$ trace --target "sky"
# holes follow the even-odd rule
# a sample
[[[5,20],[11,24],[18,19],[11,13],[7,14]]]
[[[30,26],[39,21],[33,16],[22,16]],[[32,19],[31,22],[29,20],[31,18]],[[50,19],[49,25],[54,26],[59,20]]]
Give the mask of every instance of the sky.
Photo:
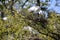
[[[60,13],[60,7],[56,6],[55,7],[56,1],[55,0],[51,0],[50,3],[51,4],[48,8],[48,9],[52,9],[56,11],[54,12]]]

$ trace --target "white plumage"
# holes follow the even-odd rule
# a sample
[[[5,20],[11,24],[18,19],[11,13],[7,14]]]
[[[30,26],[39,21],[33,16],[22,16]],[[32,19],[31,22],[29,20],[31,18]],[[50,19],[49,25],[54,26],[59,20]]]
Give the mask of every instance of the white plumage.
[[[38,34],[39,34],[39,32],[33,28],[29,26],[25,26],[23,29],[23,30],[27,30],[31,32],[29,33]]]
[[[3,20],[7,20],[7,17],[3,17]]]
[[[33,6],[28,9],[29,12],[34,11],[34,12],[38,10],[39,8],[39,6]]]
[[[25,27],[22,29],[27,30],[32,31],[32,28],[29,26]]]

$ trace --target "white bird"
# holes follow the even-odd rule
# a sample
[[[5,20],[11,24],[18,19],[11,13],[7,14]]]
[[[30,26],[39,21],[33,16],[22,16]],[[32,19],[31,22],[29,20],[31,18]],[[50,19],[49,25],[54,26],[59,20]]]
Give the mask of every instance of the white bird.
[[[7,17],[3,17],[3,20],[7,20]]]
[[[29,30],[31,33],[32,29],[30,26],[28,26],[23,28],[25,30]]]
[[[32,12],[36,12],[39,8],[39,6],[33,6],[29,8],[28,11],[30,12],[34,11]]]
[[[38,34],[39,34],[39,32],[33,28],[29,26],[25,26],[23,29],[23,30],[27,30],[31,32],[29,33]]]

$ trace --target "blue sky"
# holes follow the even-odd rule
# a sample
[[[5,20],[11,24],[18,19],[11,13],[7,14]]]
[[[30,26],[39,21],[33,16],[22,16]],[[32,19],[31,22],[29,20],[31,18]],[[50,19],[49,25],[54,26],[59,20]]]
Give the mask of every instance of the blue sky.
[[[51,0],[50,3],[51,4],[48,8],[48,9],[52,9],[56,11],[54,12],[60,13],[60,7],[56,6],[55,7],[56,1],[57,0]]]

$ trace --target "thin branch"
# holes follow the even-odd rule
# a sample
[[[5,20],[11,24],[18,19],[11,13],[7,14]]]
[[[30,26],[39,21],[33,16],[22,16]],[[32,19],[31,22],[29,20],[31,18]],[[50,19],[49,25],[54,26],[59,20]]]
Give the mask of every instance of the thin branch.
[[[27,1],[28,3],[28,0],[26,0],[24,4],[22,5],[22,9]]]

